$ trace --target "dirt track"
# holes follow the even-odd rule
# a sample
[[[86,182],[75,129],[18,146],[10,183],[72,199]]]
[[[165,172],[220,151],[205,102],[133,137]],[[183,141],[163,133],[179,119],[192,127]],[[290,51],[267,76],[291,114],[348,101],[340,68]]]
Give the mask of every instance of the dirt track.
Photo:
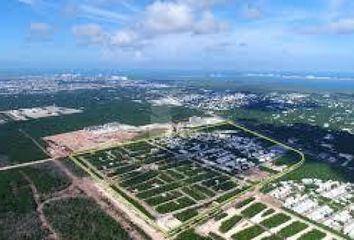
[[[50,223],[48,221],[43,211],[43,205],[40,199],[40,195],[35,185],[31,179],[22,171],[20,171],[20,172],[25,179],[29,184],[33,194],[34,201],[36,202],[37,208],[36,210],[40,220],[42,224],[42,228],[49,231],[50,235],[46,238],[55,240],[59,239],[59,236],[58,235],[52,227]]]
[[[72,185],[67,189],[71,188],[79,190],[83,192],[87,196],[95,200],[95,201],[103,210],[120,224],[128,233],[130,237],[134,240],[138,240],[145,239],[144,235],[138,231],[136,226],[132,222],[130,218],[119,208],[117,204],[105,195],[91,179],[87,177],[79,178],[72,173],[62,162],[57,160],[53,162],[72,180]],[[62,195],[56,197],[47,201],[59,200],[62,198],[70,197],[70,192],[62,191]],[[158,239],[162,239],[155,236],[151,236],[153,240]],[[142,228],[143,231],[147,232],[146,230]]]
[[[32,180],[24,171],[20,171],[22,175],[28,183],[32,191],[34,200],[37,206],[36,211],[42,224],[43,229],[49,232],[47,240],[60,240],[60,234],[55,231],[46,217],[43,210],[45,205],[53,201],[58,201],[69,198],[84,197],[93,199],[103,210],[120,224],[128,233],[131,239],[138,240],[146,239],[142,232],[137,230],[136,221],[132,222],[130,216],[121,210],[123,205],[122,206],[114,199],[105,194],[102,189],[100,189],[98,185],[88,177],[80,178],[76,176],[59,160],[51,160],[71,181],[71,185],[63,190],[51,194],[48,199],[42,201],[40,194]],[[158,234],[153,234],[152,239],[163,239]],[[144,232],[148,232],[150,236],[152,231],[146,231],[146,228],[137,224]]]

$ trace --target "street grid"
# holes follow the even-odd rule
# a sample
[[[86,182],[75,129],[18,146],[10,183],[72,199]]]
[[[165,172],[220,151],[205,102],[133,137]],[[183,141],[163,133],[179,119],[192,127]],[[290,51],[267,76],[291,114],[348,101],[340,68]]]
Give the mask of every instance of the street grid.
[[[282,147],[299,155],[299,162],[261,181],[253,182],[245,180],[206,166],[199,162],[182,159],[164,146],[156,145],[155,139],[145,139],[118,145],[103,149],[88,151],[71,156],[73,161],[89,173],[98,181],[114,191],[146,221],[168,237],[172,237],[179,233],[196,226],[201,222],[207,220],[223,207],[248,192],[258,190],[267,183],[274,180],[299,167],[304,162],[304,157],[301,152],[283,144],[231,122],[226,122],[216,125],[190,130],[191,131],[200,131],[212,127],[228,125],[263,140]],[[159,219],[169,221],[168,225],[160,226]],[[175,222],[176,218],[182,222]]]

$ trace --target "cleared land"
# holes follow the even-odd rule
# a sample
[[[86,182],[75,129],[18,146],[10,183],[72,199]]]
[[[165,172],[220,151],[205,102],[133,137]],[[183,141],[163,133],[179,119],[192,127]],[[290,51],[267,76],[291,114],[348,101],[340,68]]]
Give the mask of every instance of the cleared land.
[[[230,154],[236,154],[237,158],[244,157],[243,163],[248,162],[246,167],[238,174],[232,174],[217,167],[202,161],[192,154],[191,148],[200,144],[206,148],[201,152],[208,152],[208,148],[218,148],[223,149],[222,141],[216,140],[215,146],[208,146],[209,142],[201,142],[197,143],[192,141],[203,141],[205,134],[221,133],[233,135],[240,141],[251,141],[255,149],[273,149],[276,145],[278,149],[285,148],[287,152],[292,150],[284,145],[277,146],[276,142],[256,134],[243,128],[228,123],[218,124],[218,125],[198,128],[191,131],[184,131],[171,137],[184,140],[183,149],[174,148],[170,146],[171,135],[169,140],[165,141],[164,136],[148,140],[142,140],[95,151],[89,151],[70,157],[74,162],[86,171],[98,181],[104,184],[119,196],[124,198],[127,204],[133,207],[140,215],[144,219],[157,229],[164,232],[185,226],[189,226],[194,220],[205,218],[205,212],[211,209],[215,212],[212,202],[222,204],[238,196],[254,186],[253,179],[265,179],[276,173],[280,174],[277,170],[269,171],[272,167],[271,162],[267,163],[266,172],[257,167],[260,163],[257,159],[258,155],[254,155],[245,148],[238,149],[236,145],[229,149]],[[189,142],[188,134],[198,134],[203,132],[202,139],[199,135]],[[211,161],[217,161],[214,155],[204,155]],[[241,142],[241,147],[246,143]],[[253,171],[254,166],[258,171]]]

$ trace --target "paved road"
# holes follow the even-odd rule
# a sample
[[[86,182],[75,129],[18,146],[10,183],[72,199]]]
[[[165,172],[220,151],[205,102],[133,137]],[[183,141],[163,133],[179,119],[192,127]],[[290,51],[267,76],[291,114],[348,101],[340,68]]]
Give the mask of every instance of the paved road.
[[[0,171],[4,171],[14,169],[21,168],[29,166],[31,166],[44,163],[48,162],[53,161],[56,159],[54,158],[50,158],[48,159],[40,160],[36,161],[28,162],[20,164],[13,165],[9,166],[2,167],[1,166]]]

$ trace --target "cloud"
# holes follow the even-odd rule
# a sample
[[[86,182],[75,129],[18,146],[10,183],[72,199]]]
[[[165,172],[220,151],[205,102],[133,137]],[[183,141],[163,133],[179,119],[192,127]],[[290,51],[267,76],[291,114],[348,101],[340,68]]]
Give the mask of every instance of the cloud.
[[[35,4],[35,0],[18,0],[20,3],[30,5],[34,5]]]
[[[183,33],[188,32],[198,34],[205,34],[216,33],[227,28],[225,23],[218,20],[211,11],[207,10],[198,11],[201,3],[206,1],[200,1],[196,4],[197,1],[187,0],[180,0],[182,1],[168,2],[157,1],[147,7],[143,23],[143,26],[146,31],[151,34],[160,34]]]
[[[108,22],[119,23],[127,20],[129,16],[122,14],[120,14],[116,12],[104,9],[91,5],[82,4],[81,6],[80,4],[77,10],[81,15],[91,19],[99,20]]]
[[[350,34],[354,33],[354,18],[343,18],[345,19],[340,19],[331,23],[329,26],[329,29],[336,33],[343,34]]]
[[[186,0],[178,0],[174,1],[156,1],[146,7],[145,10],[137,15],[135,19],[141,19],[135,24],[129,20],[126,28],[111,31],[103,30],[100,24],[91,24],[77,25],[72,28],[73,33],[78,39],[80,43],[99,45],[105,48],[116,48],[140,50],[149,45],[149,43],[166,35],[181,34],[199,35],[208,34],[215,34],[227,29],[227,24],[217,19],[212,12],[204,8],[200,10],[201,6],[196,3],[198,1]],[[94,13],[105,13],[107,12],[95,9]]]
[[[205,9],[207,9],[213,6],[223,2],[225,0],[177,0],[177,2],[182,4],[186,4],[194,8]]]
[[[52,37],[53,31],[53,30],[52,26],[47,23],[41,22],[32,22],[30,25],[30,39],[33,40],[48,40]]]
[[[194,20],[193,10],[189,5],[175,2],[165,2],[157,1],[147,7],[145,15],[145,19],[143,22],[143,27],[149,32],[156,34],[172,33],[189,31],[193,28]]]
[[[248,19],[258,19],[262,17],[263,15],[261,10],[260,9],[260,8],[252,6],[248,4],[244,9],[243,14],[244,17]]]
[[[295,28],[295,32],[297,32],[301,34],[307,34],[311,35],[320,34],[354,34],[354,18],[339,18],[341,19],[334,20],[328,23],[317,25],[313,25]]]
[[[75,36],[79,41],[82,44],[96,44],[100,45],[106,43],[107,35],[99,24],[85,24],[83,25],[76,25],[72,27],[72,31]]]
[[[118,31],[113,33],[110,37],[109,41],[111,46],[123,48],[128,48],[137,49],[143,46],[143,42],[140,38],[140,37],[136,32],[128,30],[120,30]]]
[[[218,52],[222,52],[227,51],[230,49],[235,47],[237,45],[233,42],[229,41],[220,41],[222,42],[217,42],[210,45],[207,45],[205,48],[206,51]]]
[[[94,45],[105,48],[109,49],[114,48],[131,49],[136,50],[142,48],[145,42],[140,37],[135,31],[127,30],[120,30],[112,32],[106,31],[98,24],[84,24],[82,25],[76,25],[72,27],[72,31],[77,40],[79,44],[90,45]]]
[[[195,23],[194,29],[194,33],[199,34],[208,34],[217,33],[228,29],[228,25],[225,23],[217,20],[213,14],[209,11],[205,11],[203,14],[201,19]]]

